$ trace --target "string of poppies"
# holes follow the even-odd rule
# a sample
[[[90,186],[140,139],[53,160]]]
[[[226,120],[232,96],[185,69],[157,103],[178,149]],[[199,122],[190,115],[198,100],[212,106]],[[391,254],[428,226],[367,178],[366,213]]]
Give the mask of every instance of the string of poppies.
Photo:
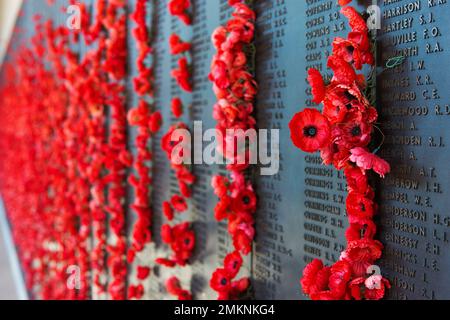
[[[89,181],[92,177],[89,170],[92,157],[92,150],[95,134],[92,130],[91,116],[96,110],[93,93],[89,88],[96,72],[88,72],[89,68],[98,62],[98,55],[90,53],[80,61],[79,54],[70,48],[70,35],[78,42],[80,31],[70,34],[65,27],[54,27],[50,20],[42,24],[40,17],[35,16],[36,32],[30,48],[23,47],[16,54],[16,60],[5,62],[5,69],[8,76],[8,83],[2,90],[2,119],[6,117],[0,141],[5,150],[1,170],[2,192],[27,280],[27,286],[33,296],[45,299],[88,299],[90,295],[89,279],[91,259],[89,252],[89,237],[91,228],[90,193]],[[67,272],[69,266],[78,266],[79,286],[69,281]],[[93,133],[93,140],[86,138],[87,133]]]
[[[174,139],[174,132],[178,129],[183,129],[188,130],[188,126],[183,121],[179,121],[170,127],[168,131],[163,137],[161,143],[161,147],[165,152],[178,181],[179,189],[179,194],[174,194],[169,201],[164,201],[162,210],[167,220],[170,222],[175,219],[175,213],[182,214],[188,210],[188,205],[187,200],[192,197],[192,187],[196,179],[189,167],[179,160],[188,155],[175,152],[178,146],[185,141],[182,136],[178,140]],[[184,267],[189,264],[195,247],[195,234],[190,222],[182,222],[172,226],[168,223],[162,225],[161,234],[163,242],[169,246],[172,253],[170,258],[159,258],[155,261],[160,265],[171,268],[178,266]],[[170,36],[169,43],[171,55],[178,57],[178,68],[171,71],[171,75],[181,89],[186,92],[192,93],[192,77],[188,58],[190,57],[191,43],[183,41],[180,36],[174,33]],[[190,27],[191,21],[189,10],[191,4],[190,0],[171,0],[168,4],[168,10],[171,15],[176,17],[186,25]],[[175,276],[166,281],[166,286],[167,292],[180,300],[191,300],[192,296],[189,290],[182,289],[179,279]],[[173,116],[178,120],[183,114],[183,103],[180,97],[174,97],[171,102],[171,108]]]
[[[108,85],[107,75],[103,70],[103,66],[106,47],[106,33],[103,27],[106,16],[106,0],[98,0],[95,4],[96,14],[93,21],[89,21],[85,4],[80,5],[82,20],[82,32],[86,44],[91,45],[97,42],[97,47],[88,51],[83,58],[83,77],[78,77],[85,83],[80,90],[83,94],[82,100],[86,103],[88,116],[85,120],[87,139],[88,146],[86,152],[88,159],[86,167],[86,174],[88,179],[90,196],[89,201],[89,208],[92,221],[91,232],[94,239],[90,256],[92,285],[94,290],[93,297],[100,297],[107,292],[106,265],[107,230],[106,221],[106,207],[107,203],[105,192],[106,185],[105,178],[105,172],[106,151],[108,147],[106,139],[107,135],[105,125],[106,118],[104,93]]]
[[[136,39],[138,55],[136,63],[138,71],[138,75],[134,79],[134,88],[140,99],[137,107],[132,109],[128,113],[128,123],[132,126],[136,126],[138,131],[135,140],[135,145],[137,149],[137,153],[133,166],[137,175],[130,175],[128,180],[130,185],[133,187],[135,195],[134,201],[131,207],[137,215],[137,220],[134,225],[132,233],[132,242],[131,246],[128,250],[128,262],[131,266],[135,260],[137,254],[143,252],[146,245],[152,241],[151,226],[151,221],[152,215],[150,201],[150,191],[151,182],[149,162],[152,160],[152,155],[148,148],[149,142],[153,135],[160,129],[162,118],[159,111],[152,112],[152,107],[148,100],[154,98],[153,84],[154,78],[153,65],[147,66],[147,61],[153,50],[150,44],[150,33],[147,27],[146,23],[148,11],[146,6],[147,0],[137,0],[135,10],[131,17],[135,21],[136,27],[132,30],[135,41]],[[129,285],[128,290],[128,299],[141,299],[145,293],[144,285],[140,283],[137,285]],[[138,265],[136,269],[137,279],[142,282],[146,280],[149,276],[151,271],[150,267],[142,265]]]
[[[225,138],[219,142],[218,150],[229,160],[227,170],[231,173],[229,177],[218,175],[213,177],[212,184],[215,194],[220,198],[215,210],[215,217],[217,221],[228,221],[228,231],[233,241],[234,251],[226,256],[222,267],[217,268],[213,274],[210,283],[211,288],[218,293],[218,298],[226,300],[237,299],[249,288],[249,278],[235,280],[241,269],[243,262],[243,256],[250,254],[255,233],[254,226],[254,215],[256,208],[257,199],[250,180],[246,177],[245,172],[249,167],[249,155],[247,151],[243,154],[234,152],[226,152],[229,141],[227,134],[227,129],[254,129],[256,122],[252,115],[254,107],[253,103],[257,92],[257,86],[250,68],[251,64],[248,53],[252,52],[256,17],[255,12],[243,1],[229,0],[228,4],[233,8],[232,18],[223,26],[217,27],[212,36],[213,44],[217,52],[213,58],[209,77],[213,84],[213,89],[218,101],[214,106],[213,117],[217,121],[216,130]]]
[[[103,21],[104,28],[108,31],[105,43],[105,59],[103,67],[108,77],[106,104],[110,111],[109,138],[105,162],[105,167],[108,172],[105,178],[107,185],[107,205],[106,210],[109,216],[109,227],[111,231],[109,242],[107,246],[107,263],[112,275],[108,285],[108,293],[113,300],[122,300],[126,298],[126,285],[127,267],[126,256],[127,244],[125,236],[125,216],[126,212],[125,205],[127,170],[129,168],[131,155],[127,146],[127,120],[125,96],[125,80],[127,69],[127,17],[124,1],[106,1],[106,17]]]
[[[379,274],[372,274],[374,265],[381,256],[383,247],[379,241],[375,240],[376,228],[373,218],[377,210],[377,205],[374,201],[375,193],[369,182],[368,176],[371,170],[383,177],[391,170],[388,163],[376,155],[378,148],[372,151],[371,142],[378,116],[377,111],[369,102],[364,93],[366,85],[365,76],[356,73],[365,65],[374,65],[374,58],[371,49],[368,27],[361,15],[351,6],[347,6],[352,0],[340,0],[341,12],[349,21],[351,31],[346,38],[334,38],[332,54],[328,58],[327,66],[334,72],[330,83],[326,84],[319,71],[315,69],[308,70],[308,79],[312,89],[313,101],[318,104],[322,103],[324,107],[322,112],[312,108],[308,108],[294,116],[289,125],[293,143],[303,151],[311,153],[320,151],[324,164],[333,165],[336,169],[344,171],[349,193],[346,202],[347,215],[350,225],[346,233],[347,247],[341,255],[340,260],[330,267],[324,265],[321,260],[315,259],[305,268],[300,282],[304,293],[314,300],[327,300],[360,299],[377,300],[384,297],[386,288],[390,287],[390,283]]]

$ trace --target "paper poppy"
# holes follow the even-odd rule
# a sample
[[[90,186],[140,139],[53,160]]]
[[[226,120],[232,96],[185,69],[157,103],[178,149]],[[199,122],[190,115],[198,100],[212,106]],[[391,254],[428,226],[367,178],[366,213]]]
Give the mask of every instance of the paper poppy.
[[[289,126],[291,134],[291,138],[295,146],[306,152],[316,152],[330,142],[330,126],[327,119],[317,110],[308,108],[301,112],[296,114],[290,122]]]

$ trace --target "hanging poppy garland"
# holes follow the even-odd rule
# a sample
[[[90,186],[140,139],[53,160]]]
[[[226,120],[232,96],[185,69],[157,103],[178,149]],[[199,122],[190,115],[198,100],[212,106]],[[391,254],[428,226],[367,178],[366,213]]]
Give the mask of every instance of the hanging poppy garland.
[[[334,74],[330,82],[326,84],[319,71],[311,68],[308,72],[308,79],[312,89],[313,101],[324,106],[322,112],[308,108],[294,116],[289,125],[293,144],[303,151],[311,153],[320,151],[324,164],[333,165],[336,169],[344,171],[349,193],[346,202],[347,215],[350,225],[346,233],[347,247],[341,255],[340,260],[330,267],[324,266],[323,262],[317,259],[313,261],[305,268],[300,282],[304,293],[314,300],[326,300],[359,299],[378,300],[384,297],[386,288],[390,288],[389,282],[379,274],[371,275],[369,271],[381,256],[383,247],[379,241],[375,240],[376,226],[373,219],[378,207],[374,200],[375,196],[374,190],[369,184],[368,174],[372,170],[382,178],[391,171],[389,164],[375,154],[378,149],[371,151],[370,145],[378,116],[377,111],[369,102],[364,93],[366,85],[365,76],[356,73],[365,64],[374,66],[374,58],[371,49],[368,26],[361,15],[351,6],[346,6],[351,0],[343,0],[339,2],[343,7],[341,13],[348,18],[351,30],[347,38],[334,38],[333,49],[327,64]]]
[[[10,220],[13,226],[14,239],[21,259],[28,288],[34,297],[45,299],[89,299],[91,295],[90,282],[97,283],[98,274],[89,270],[104,270],[104,255],[89,254],[91,229],[98,237],[98,243],[106,245],[104,233],[104,209],[106,205],[101,171],[105,149],[104,114],[103,110],[104,98],[103,93],[107,91],[105,75],[102,66],[105,43],[99,32],[95,32],[87,26],[82,33],[90,44],[99,39],[98,46],[82,57],[77,52],[72,50],[70,45],[79,40],[81,34],[78,29],[71,34],[65,26],[55,27],[51,20],[42,22],[40,17],[36,16],[35,36],[31,39],[32,47],[22,48],[14,55],[16,60],[6,61],[4,66],[8,77],[7,85],[1,89],[2,109],[2,131],[0,143],[4,149],[0,171],[2,193]],[[70,272],[79,273],[79,283],[71,281]],[[96,17],[101,20],[103,11]],[[83,20],[83,25],[90,23]]]
[[[223,150],[227,150],[227,129],[239,129],[246,130],[255,128],[256,121],[252,115],[254,107],[254,101],[257,91],[257,85],[251,70],[252,62],[249,53],[253,48],[256,14],[244,1],[229,0],[228,4],[233,8],[232,18],[223,26],[217,27],[212,36],[213,44],[217,52],[213,59],[209,78],[213,83],[213,89],[218,101],[214,107],[213,116],[217,123],[216,129],[224,138],[219,144],[218,148],[231,164],[226,167],[231,177],[215,176],[212,181],[215,194],[219,197],[219,201],[215,208],[215,217],[217,221],[228,221],[228,231],[232,239],[235,251],[226,256],[222,267],[217,269],[213,274],[210,283],[211,288],[218,293],[218,298],[224,300],[238,299],[249,287],[249,278],[235,279],[239,273],[242,265],[242,255],[248,255],[251,251],[255,233],[254,224],[254,214],[256,210],[257,201],[255,193],[250,180],[246,177],[245,172],[249,167],[249,154],[229,154]]]
[[[152,53],[153,49],[150,45],[150,33],[146,25],[148,12],[147,7],[147,0],[137,0],[134,13],[130,16],[137,25],[133,30],[133,35],[137,45],[138,56],[136,62],[138,74],[134,79],[134,87],[135,91],[140,98],[137,106],[128,112],[128,124],[137,128],[137,134],[135,140],[135,146],[137,150],[137,154],[133,165],[136,175],[131,174],[128,179],[129,184],[133,187],[135,195],[134,201],[131,207],[137,215],[137,219],[134,225],[132,233],[132,245],[128,249],[127,260],[130,265],[135,261],[137,254],[141,253],[145,249],[146,245],[152,241],[151,224],[152,213],[150,202],[151,183],[150,170],[148,163],[152,160],[152,155],[148,147],[149,142],[152,137],[159,129],[163,120],[159,111],[153,112],[151,104],[148,100],[153,98],[154,94],[153,89],[154,74],[152,65],[148,66],[148,59]],[[144,287],[141,283],[137,285],[129,285],[128,290],[128,299],[141,299],[145,293]],[[149,267],[138,265],[136,270],[137,274],[137,279],[141,282],[146,280],[150,275],[151,271]]]
[[[111,113],[108,148],[106,157],[105,168],[109,171],[106,177],[108,194],[107,198],[108,204],[106,209],[109,216],[109,226],[112,233],[107,249],[108,254],[107,263],[112,275],[108,285],[108,293],[113,300],[121,300],[126,298],[126,287],[127,265],[126,257],[127,245],[125,234],[125,218],[126,212],[125,205],[127,170],[131,164],[131,154],[127,148],[127,122],[125,88],[125,79],[127,71],[127,15],[125,9],[125,2],[119,1],[108,1],[106,8],[106,17],[104,21],[104,27],[108,32],[105,51],[106,51],[103,67],[108,76],[108,93],[106,103]]]
[[[180,194],[174,194],[169,201],[163,203],[162,211],[167,220],[171,223],[175,218],[176,214],[180,215],[184,213],[188,210],[188,204],[187,200],[192,197],[192,187],[196,180],[189,166],[183,163],[182,159],[187,156],[183,151],[176,152],[181,144],[188,138],[180,135],[179,140],[174,140],[174,134],[177,129],[189,130],[188,126],[184,122],[180,121],[171,126],[168,131],[163,137],[161,141],[161,146],[164,151],[177,178]],[[169,247],[172,252],[171,257],[167,258],[158,258],[155,262],[161,265],[170,268],[177,266],[183,267],[189,264],[195,248],[195,235],[191,222],[182,222],[173,226],[167,223],[162,226],[161,233],[162,241]],[[171,76],[176,82],[179,88],[188,93],[192,93],[192,77],[188,58],[190,58],[191,43],[182,40],[180,36],[174,33],[170,36],[169,41],[170,51],[172,56],[178,56],[178,68],[171,71]],[[168,4],[169,13],[174,16],[190,27],[191,21],[189,10],[191,6],[190,0],[171,0]],[[180,300],[191,300],[192,297],[189,291],[181,289],[181,285],[177,277],[173,277],[166,282],[167,292]],[[184,111],[183,103],[180,97],[174,97],[171,102],[171,109],[173,116],[177,119],[183,115]]]

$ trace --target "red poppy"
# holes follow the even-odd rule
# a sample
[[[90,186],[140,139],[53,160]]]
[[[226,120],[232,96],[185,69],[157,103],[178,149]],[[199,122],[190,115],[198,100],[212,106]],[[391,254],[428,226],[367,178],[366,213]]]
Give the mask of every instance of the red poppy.
[[[375,240],[369,239],[360,239],[349,243],[347,248],[343,254],[343,258],[351,264],[353,272],[356,276],[362,276],[366,274],[369,267],[377,260],[381,258],[383,246],[380,242]]]
[[[341,84],[346,85],[350,85],[356,81],[357,77],[356,73],[353,67],[347,62],[342,58],[338,56],[331,55],[328,59],[327,66],[332,69],[334,73],[332,81]]]
[[[321,103],[325,97],[326,89],[323,78],[320,72],[314,68],[310,68],[308,71],[308,80],[310,85],[312,89],[313,99],[313,101],[317,104]]]
[[[352,275],[352,271],[351,267],[349,263],[345,261],[340,261],[336,263],[331,267],[331,273],[329,279],[329,287],[335,298],[341,300],[346,296],[348,284],[350,280]]]
[[[167,201],[163,203],[163,213],[166,218],[170,221],[172,221],[174,218],[174,211],[171,204]]]
[[[361,69],[363,64],[374,65],[374,59],[373,54],[369,51],[370,49],[369,37],[368,37],[367,33],[359,32],[351,32],[346,39],[340,38],[336,38],[333,43],[333,55],[342,57],[347,63],[352,63],[357,70]]]
[[[145,280],[149,277],[151,270],[149,267],[138,266],[137,271],[137,278],[140,280]]]
[[[254,212],[256,209],[257,199],[255,194],[254,191],[247,189],[243,189],[245,190],[240,191],[234,199],[233,199],[232,203],[233,207],[233,211],[236,213],[249,212]]]
[[[229,274],[231,278],[234,278],[239,272],[243,262],[243,260],[239,252],[236,251],[232,253],[227,255],[224,261],[224,268]]]
[[[191,48],[191,43],[187,42],[183,42],[179,36],[174,33],[170,36],[169,41],[171,52],[171,54],[174,55],[180,54],[190,50]]]
[[[338,0],[338,4],[341,6],[344,6],[351,2],[353,0]]]
[[[185,212],[188,208],[186,201],[184,198],[178,195],[174,195],[171,199],[171,203],[174,209],[178,212]]]
[[[370,170],[372,169],[382,177],[383,177],[390,172],[390,165],[386,161],[371,153],[366,149],[358,147],[351,150],[352,156],[351,154],[350,160],[356,164],[359,168],[366,170]]]
[[[216,205],[214,211],[215,218],[217,221],[221,221],[227,218],[228,218],[228,214],[230,213],[231,209],[230,209],[232,201],[230,197],[228,196],[223,196]]]
[[[159,258],[155,260],[155,263],[168,268],[174,268],[176,266],[176,262],[170,259],[160,258]]]
[[[171,108],[173,115],[177,118],[181,117],[183,113],[183,107],[182,102],[180,98],[177,97],[172,99]]]
[[[168,5],[170,14],[177,17],[186,24],[189,25],[191,24],[191,19],[187,11],[191,5],[190,0],[171,0]]]
[[[350,167],[346,169],[344,173],[347,181],[349,192],[354,192],[362,194],[366,194],[369,188],[367,175],[359,168],[357,167]]]
[[[178,67],[180,68],[172,70],[171,74],[172,76],[177,82],[180,87],[187,92],[192,92],[192,87],[190,78],[190,76],[191,78],[189,65],[187,60],[186,57],[183,57],[178,60]]]
[[[368,220],[372,218],[375,212],[374,204],[373,201],[362,194],[355,192],[350,192],[347,198],[346,205],[348,215],[350,223],[363,223]]]
[[[293,142],[297,147],[306,152],[315,152],[322,148],[330,142],[330,126],[327,119],[317,110],[308,108],[294,116],[289,125],[291,133],[291,138]]]
[[[162,125],[162,116],[160,112],[158,111],[152,114],[149,119],[149,128],[152,133],[154,133],[158,132]]]
[[[210,287],[214,290],[218,292],[226,292],[230,291],[231,287],[231,279],[232,279],[229,274],[225,269],[217,269],[213,274],[211,279],[210,282]]]
[[[354,31],[366,33],[368,32],[368,27],[366,22],[362,17],[356,10],[356,9],[350,6],[348,6],[341,9],[341,13],[348,18],[351,29]]]
[[[324,267],[322,261],[315,259],[308,265],[307,265],[303,271],[303,276],[300,282],[304,293],[308,295],[313,295],[323,291],[327,290],[328,286],[329,279],[331,272],[329,267]]]

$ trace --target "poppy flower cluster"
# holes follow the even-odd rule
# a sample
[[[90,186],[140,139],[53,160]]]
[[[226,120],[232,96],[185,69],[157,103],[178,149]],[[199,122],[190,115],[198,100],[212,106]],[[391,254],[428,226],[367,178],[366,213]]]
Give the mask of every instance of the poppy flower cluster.
[[[212,289],[218,292],[218,300],[236,300],[240,298],[247,290],[249,286],[250,282],[248,278],[242,278],[238,280],[234,280],[237,276],[242,266],[243,262],[241,254],[237,251],[228,254],[225,258],[223,263],[224,267],[218,269],[214,272],[210,281],[210,285]]]
[[[191,227],[191,224],[188,222],[184,222],[172,227],[167,224],[163,225],[161,232],[161,236],[162,240],[165,244],[169,245],[172,251],[172,257],[167,259],[168,258],[159,258],[155,261],[159,264],[171,268],[178,266],[183,267],[187,265],[192,255],[195,248],[195,234]]]
[[[188,210],[188,204],[187,200],[192,197],[192,187],[196,180],[189,167],[183,163],[183,159],[189,155],[183,154],[186,149],[185,142],[187,137],[180,136],[178,141],[174,139],[175,130],[180,129],[188,130],[188,126],[183,122],[179,122],[172,125],[163,137],[161,141],[161,148],[165,152],[178,181],[179,189],[179,194],[173,194],[170,200],[163,202],[162,211],[168,221],[171,222],[175,219],[175,214],[182,214]],[[156,263],[166,267],[172,268],[176,266],[184,267],[188,264],[193,254],[195,247],[195,234],[190,222],[182,222],[172,227],[169,223],[163,225],[161,229],[161,235],[163,242],[169,246],[172,252],[172,256],[168,258],[160,258],[156,259]],[[179,56],[178,63],[179,68],[172,70],[171,75],[177,83],[179,88],[187,92],[192,92],[191,75],[188,59],[190,56],[191,42],[183,41],[179,35],[174,33],[170,36],[169,41],[170,51],[173,56]],[[173,0],[168,3],[169,12],[172,16],[176,16],[187,25],[191,25],[191,20],[188,11],[191,5],[190,0],[181,1]],[[167,292],[181,300],[191,300],[192,297],[189,291],[181,289],[180,283],[177,278],[172,278],[167,281]],[[183,103],[180,97],[173,97],[171,104],[171,111],[175,118],[180,118],[183,114]]]
[[[192,21],[191,22],[191,17],[188,11],[191,5],[191,4],[190,0],[170,0],[169,5],[168,3],[170,15],[178,17],[182,22],[183,22],[187,25],[191,25]]]
[[[377,211],[377,205],[374,200],[375,193],[368,181],[369,170],[373,170],[383,178],[390,170],[389,164],[370,151],[369,146],[374,130],[374,124],[378,117],[376,109],[370,104],[363,92],[365,88],[365,80],[363,75],[357,74],[364,64],[374,65],[366,21],[362,17],[352,6],[345,6],[352,1],[339,1],[343,6],[341,13],[348,18],[352,30],[346,39],[340,38],[334,39],[332,55],[328,59],[328,67],[334,72],[330,83],[326,84],[319,71],[311,68],[308,72],[308,79],[312,88],[313,102],[324,104],[323,112],[309,108],[295,115],[289,125],[293,144],[305,152],[311,153],[320,151],[324,164],[332,165],[339,170],[344,170],[349,192],[346,202],[346,208],[350,226],[346,233],[347,247],[341,255],[340,260],[330,267],[324,266],[321,260],[316,259],[304,269],[301,284],[304,292],[314,300],[369,299],[380,299],[384,297],[385,291],[390,286],[388,281],[379,275],[369,275],[368,271],[382,255],[383,245],[375,239],[376,227],[373,218]]]
[[[107,49],[106,34],[94,34],[90,36],[91,41],[97,41],[98,45],[81,58],[70,46],[71,41],[79,41],[77,36],[72,40],[66,27],[55,27],[51,21],[43,22],[35,16],[36,26],[35,35],[31,40],[31,46],[18,49],[13,58],[4,64],[7,81],[3,81],[0,89],[2,121],[0,144],[3,148],[1,169],[1,191],[13,229],[14,237],[22,263],[28,289],[39,299],[88,299],[91,294],[90,281],[98,288],[101,294],[105,289],[100,274],[104,274],[106,245],[105,220],[107,204],[104,194],[105,185],[114,179],[104,176],[103,169],[106,165],[106,156],[112,146],[106,143],[104,105],[108,103],[103,93],[108,91],[110,83],[103,68],[110,61],[103,58]],[[68,279],[67,266],[80,266],[81,287],[76,290],[68,290],[66,284]],[[95,237],[95,246],[90,254],[90,231]],[[97,16],[101,24],[107,16],[103,12]],[[83,32],[86,42],[88,32]]]
[[[255,234],[254,225],[254,213],[256,210],[257,200],[256,195],[250,182],[245,179],[243,173],[237,172],[233,172],[231,182],[228,178],[221,176],[217,176],[213,178],[212,184],[215,194],[219,197],[219,201],[216,206],[214,211],[216,220],[219,221],[228,220],[228,231],[232,238],[235,250],[247,256],[251,251],[253,239]]]
[[[170,277],[166,282],[166,289],[168,293],[177,298],[177,300],[183,301],[192,300],[192,296],[190,292],[188,290],[184,290],[181,286],[180,280],[176,277]]]
[[[128,248],[127,261],[130,265],[134,262],[136,255],[144,250],[146,245],[152,240],[151,230],[151,224],[152,212],[150,203],[151,169],[148,164],[153,159],[148,145],[152,136],[159,130],[161,123],[161,116],[159,111],[152,112],[150,103],[146,100],[153,98],[153,85],[154,78],[152,66],[147,66],[147,61],[153,50],[150,45],[151,39],[146,25],[147,15],[147,1],[143,0],[137,0],[135,10],[131,17],[137,25],[133,30],[133,35],[137,45],[138,57],[136,62],[137,66],[138,74],[134,79],[134,84],[135,90],[140,98],[138,106],[128,111],[128,125],[137,127],[137,134],[135,140],[135,145],[137,150],[137,154],[133,166],[137,175],[131,174],[128,179],[129,184],[133,187],[135,195],[133,203],[131,207],[137,215],[137,219],[134,225],[132,233],[132,243],[130,248]],[[145,293],[145,288],[141,285],[129,287],[128,296],[129,299],[135,298],[140,299]],[[138,265],[137,276],[138,280],[145,281],[149,274],[144,267]]]
[[[254,214],[256,210],[257,200],[250,181],[246,177],[244,173],[249,166],[249,155],[246,150],[242,155],[240,151],[231,154],[225,152],[228,139],[226,133],[227,129],[239,129],[246,130],[255,128],[256,121],[252,115],[254,107],[253,103],[257,92],[257,85],[250,67],[253,62],[249,60],[254,38],[256,16],[254,11],[242,1],[231,0],[227,3],[234,9],[231,19],[223,26],[218,27],[213,33],[212,41],[217,52],[213,58],[209,78],[213,85],[213,90],[217,99],[213,112],[213,117],[217,121],[216,130],[222,133],[223,140],[219,142],[219,151],[228,159],[232,159],[231,164],[227,166],[231,179],[223,176],[215,176],[211,182],[219,201],[215,209],[215,216],[217,221],[228,220],[228,231],[232,238],[234,247],[236,251],[231,257],[242,254],[247,255],[251,252],[252,244],[255,235],[254,224]],[[219,295],[219,299],[234,299],[246,291],[249,285],[248,279],[232,282],[233,278],[238,274],[242,263],[236,263],[236,269],[218,268],[213,274],[210,285]]]
[[[125,80],[127,69],[127,15],[124,8],[125,3],[121,1],[113,1],[107,3],[106,11],[107,15],[103,21],[104,27],[108,32],[108,37],[105,43],[105,59],[103,67],[107,74],[109,87],[106,103],[111,111],[111,119],[108,151],[106,156],[105,167],[109,172],[106,178],[108,191],[108,204],[106,209],[109,215],[110,228],[115,239],[107,246],[108,256],[108,266],[111,271],[111,280],[108,285],[108,292],[113,300],[121,300],[126,298],[126,253],[127,245],[125,237],[125,216],[126,210],[125,205],[126,188],[127,170],[131,164],[131,155],[127,149],[127,122],[125,88]],[[115,155],[123,155],[119,158]]]

